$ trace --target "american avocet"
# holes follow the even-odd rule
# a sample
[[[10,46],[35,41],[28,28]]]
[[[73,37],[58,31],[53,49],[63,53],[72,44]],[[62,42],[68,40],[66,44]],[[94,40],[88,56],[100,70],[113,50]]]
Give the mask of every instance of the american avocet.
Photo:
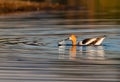
[[[72,42],[72,44],[70,45],[74,46],[78,45],[79,46],[83,46],[86,45],[84,46],[91,45],[101,45],[106,36],[104,35],[105,36],[101,36],[90,38],[85,39],[81,41],[80,40],[77,44],[77,37],[73,34],[67,39],[64,40],[71,40]],[[60,42],[59,46],[61,44]]]

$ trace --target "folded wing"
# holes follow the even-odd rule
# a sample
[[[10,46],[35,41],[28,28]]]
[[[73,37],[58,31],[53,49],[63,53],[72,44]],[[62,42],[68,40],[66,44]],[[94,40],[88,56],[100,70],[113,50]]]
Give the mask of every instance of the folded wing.
[[[88,38],[83,40],[78,43],[78,45],[101,45],[102,43],[105,38],[105,36],[101,36],[93,38]]]

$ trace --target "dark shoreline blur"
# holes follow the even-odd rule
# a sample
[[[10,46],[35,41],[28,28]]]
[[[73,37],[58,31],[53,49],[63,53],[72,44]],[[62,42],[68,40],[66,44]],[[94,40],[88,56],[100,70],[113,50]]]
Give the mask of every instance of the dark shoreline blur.
[[[0,0],[0,15],[15,14],[23,13],[28,12],[39,12],[43,11],[47,12],[51,12],[56,11],[54,12],[61,11],[68,11],[69,13],[74,10],[75,11],[83,12],[84,13],[80,13],[81,14],[89,15],[89,17],[94,18],[99,18],[101,19],[100,15],[108,16],[106,17],[109,18],[114,19],[118,19],[120,18],[119,13],[120,15],[119,7],[120,9],[119,3],[120,1],[119,0],[113,1],[115,0],[98,0],[100,1],[96,0]],[[74,13],[71,14],[79,14],[79,13]],[[101,18],[104,19],[106,18]]]
[[[55,4],[43,2],[39,2],[27,1],[15,0],[17,1],[13,0],[6,0],[8,1],[4,0],[0,0],[0,15],[12,14],[16,13],[14,14],[18,13],[31,12],[41,11],[56,10],[60,10],[64,9],[64,6],[60,4],[56,3]]]

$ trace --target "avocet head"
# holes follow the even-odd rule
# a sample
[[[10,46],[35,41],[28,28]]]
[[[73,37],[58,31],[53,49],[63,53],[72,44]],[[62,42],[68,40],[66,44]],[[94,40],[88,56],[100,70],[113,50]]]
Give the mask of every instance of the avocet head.
[[[70,35],[71,36],[67,39],[72,40],[76,40],[76,36],[74,34]]]
[[[72,35],[69,35],[71,36],[67,39],[72,41],[72,45],[76,45],[77,38],[76,37],[73,33]]]

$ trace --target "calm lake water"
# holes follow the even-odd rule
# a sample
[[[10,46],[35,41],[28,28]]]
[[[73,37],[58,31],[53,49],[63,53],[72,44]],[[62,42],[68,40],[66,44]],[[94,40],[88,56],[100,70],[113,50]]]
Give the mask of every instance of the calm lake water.
[[[118,19],[103,19],[85,18],[82,16],[78,14],[81,12],[77,12],[71,11],[75,13],[67,12],[46,12],[48,13],[43,12],[29,13],[20,15],[8,16],[0,16],[0,82],[55,82],[94,82],[92,81],[99,82],[119,82],[120,80],[120,24],[119,26],[120,20]],[[93,37],[101,35],[107,35],[107,37],[101,46],[66,46],[58,46],[58,42],[68,37],[69,37],[70,34],[74,34],[78,37],[78,41],[84,39],[84,38]],[[66,42],[70,43],[72,42],[68,41]]]

